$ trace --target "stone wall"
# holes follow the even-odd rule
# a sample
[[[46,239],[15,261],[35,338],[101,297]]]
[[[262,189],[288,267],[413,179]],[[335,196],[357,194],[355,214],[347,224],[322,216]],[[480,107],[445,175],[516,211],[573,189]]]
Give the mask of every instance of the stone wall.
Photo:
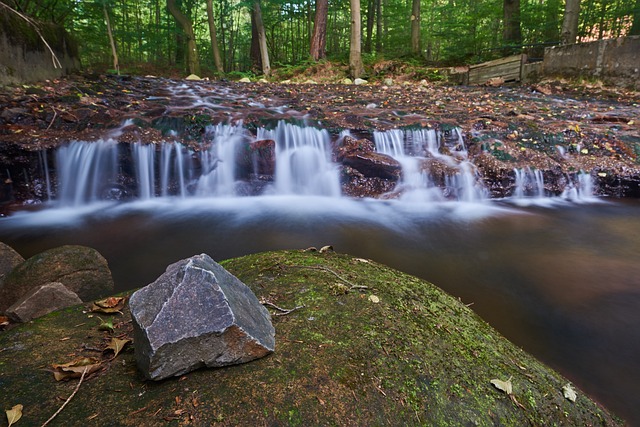
[[[63,68],[55,68],[51,53],[32,26],[14,13],[3,11],[0,15],[0,84],[8,85],[32,82],[56,78],[79,69],[80,63],[76,45],[63,28],[48,24],[39,24],[40,32],[55,53]]]
[[[633,36],[613,39],[601,40],[593,42],[545,48],[543,65],[543,74],[547,76],[555,76],[574,77],[581,76],[598,78],[610,84],[640,89],[640,36]]]

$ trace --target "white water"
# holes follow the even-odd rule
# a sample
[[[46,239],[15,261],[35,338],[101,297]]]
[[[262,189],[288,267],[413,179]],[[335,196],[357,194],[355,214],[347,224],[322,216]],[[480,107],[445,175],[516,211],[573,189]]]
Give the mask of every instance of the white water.
[[[426,202],[441,201],[445,199],[452,199],[464,202],[479,202],[485,200],[488,196],[487,192],[478,177],[474,165],[468,161],[468,155],[460,132],[456,129],[452,130],[447,137],[443,134],[431,129],[419,130],[394,130],[383,132],[374,132],[374,139],[377,151],[390,156],[397,160],[402,166],[402,177],[396,189],[402,192],[401,199],[416,202]],[[438,162],[453,172],[445,176],[444,188],[439,188],[427,164],[428,159]]]
[[[516,178],[514,194],[512,195],[517,199],[522,199],[526,197],[542,198],[545,196],[544,181],[542,171],[538,169],[532,169],[527,167],[525,168],[518,168],[514,169]]]

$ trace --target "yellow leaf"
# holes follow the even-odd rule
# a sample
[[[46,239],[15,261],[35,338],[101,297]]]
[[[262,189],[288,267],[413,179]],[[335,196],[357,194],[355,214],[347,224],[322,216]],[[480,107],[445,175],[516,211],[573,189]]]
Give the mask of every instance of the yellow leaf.
[[[512,395],[512,391],[511,376],[507,381],[503,381],[498,379],[493,379],[490,381],[493,386],[502,391],[508,395]]]
[[[23,406],[22,404],[18,404],[14,406],[11,410],[6,410],[6,413],[8,421],[8,427],[10,427],[14,424],[22,417],[22,412]]]
[[[380,301],[379,297],[378,297],[375,295],[371,295],[367,298],[373,303],[379,303]]]
[[[104,350],[105,352],[109,350],[114,352],[114,354],[113,358],[117,357],[117,356],[131,340],[129,339],[124,339],[112,338],[110,343],[109,344]]]

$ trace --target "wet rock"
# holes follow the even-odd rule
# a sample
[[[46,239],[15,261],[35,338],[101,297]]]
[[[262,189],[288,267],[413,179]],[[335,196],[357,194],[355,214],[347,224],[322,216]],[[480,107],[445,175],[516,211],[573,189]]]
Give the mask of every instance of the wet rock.
[[[363,153],[358,153],[346,156],[343,160],[343,164],[351,167],[359,171],[366,177],[376,177],[396,181],[400,178],[402,169],[400,163],[390,156],[384,154],[373,152],[367,152]]]
[[[32,257],[14,268],[6,277],[4,283],[0,284],[0,312],[4,311],[15,302],[34,288],[47,283],[58,282],[63,284],[70,290],[76,293],[82,301],[89,301],[103,297],[113,292],[114,284],[107,262],[99,252],[89,247],[70,245],[48,250]]]
[[[139,367],[147,378],[157,380],[180,375],[202,367],[218,367],[246,362],[265,356],[275,350],[275,332],[268,313],[248,287],[205,254],[201,254],[172,264],[156,281],[134,293],[129,302],[134,328],[136,361]]]
[[[275,140],[259,140],[247,145],[240,153],[238,164],[240,167],[239,175],[249,175],[254,174],[262,176],[273,176],[275,173],[276,152],[275,145]]]
[[[251,83],[251,81],[248,77],[244,77],[239,80],[240,83]]]
[[[375,144],[371,141],[367,139],[356,139],[347,135],[343,140],[341,146],[336,148],[336,157],[338,161],[342,161],[346,157],[354,155],[360,153],[370,153],[375,151]]]
[[[6,311],[8,316],[17,322],[26,322],[54,311],[71,306],[81,304],[82,301],[77,294],[71,291],[61,283],[55,282],[38,286],[26,294],[10,307]]]
[[[368,81],[360,78],[356,78],[354,81],[354,84],[357,85],[363,85],[368,83]]]
[[[0,242],[0,283],[3,282],[7,274],[11,272],[15,267],[24,262],[24,258],[19,254],[12,248],[4,243]]]

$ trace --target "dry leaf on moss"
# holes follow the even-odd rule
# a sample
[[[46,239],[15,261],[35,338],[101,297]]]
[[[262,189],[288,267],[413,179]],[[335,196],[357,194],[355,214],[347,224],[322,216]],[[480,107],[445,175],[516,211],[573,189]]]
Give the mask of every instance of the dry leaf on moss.
[[[577,395],[571,384],[567,384],[563,386],[562,390],[563,392],[563,396],[567,399],[572,402],[575,402],[577,398]]]
[[[22,413],[23,405],[19,404],[15,405],[11,410],[6,410],[6,414],[8,421],[8,427],[10,427],[18,421],[22,417]]]
[[[131,342],[131,339],[126,339],[112,338],[109,344],[103,351],[105,352],[109,351],[113,351],[114,353],[113,358],[117,357],[117,356],[124,348],[127,344]]]
[[[126,297],[110,297],[105,299],[93,302],[91,309],[92,312],[99,312],[108,314],[115,313],[119,313],[124,307],[126,303]]]
[[[54,364],[52,365],[54,376],[56,381],[67,380],[73,378],[78,378],[82,376],[83,371],[87,368],[86,375],[88,375],[99,370],[101,366],[100,361],[95,358],[87,357],[85,358],[81,358],[65,364]]]
[[[493,379],[491,380],[491,384],[498,389],[502,391],[508,395],[511,395],[513,391],[512,389],[511,376],[508,380],[504,381],[497,379]]]

